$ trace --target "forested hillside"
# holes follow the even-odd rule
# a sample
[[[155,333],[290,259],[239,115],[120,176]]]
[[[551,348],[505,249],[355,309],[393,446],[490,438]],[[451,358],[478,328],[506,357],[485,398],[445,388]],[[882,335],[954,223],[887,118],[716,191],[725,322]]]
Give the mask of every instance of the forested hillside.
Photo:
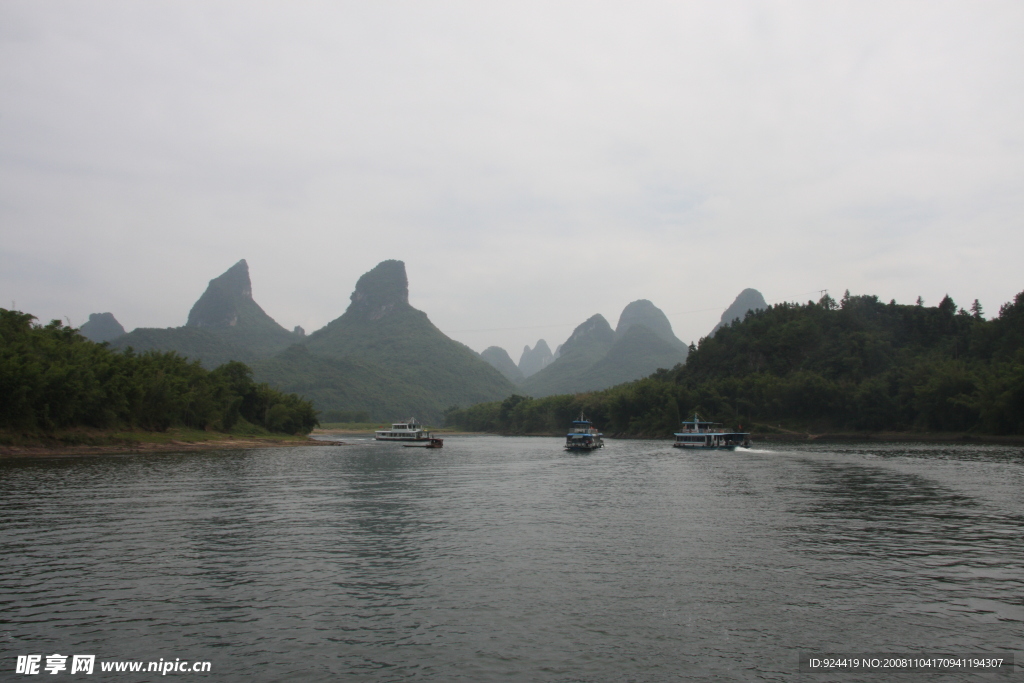
[[[1024,291],[1001,308],[998,318],[986,320],[977,301],[969,312],[959,308],[948,296],[937,306],[885,304],[873,296],[845,296],[839,303],[826,296],[819,303],[781,304],[753,313],[704,339],[692,350],[685,365],[664,369],[647,378],[599,392],[535,399],[519,397],[448,412],[448,423],[468,429],[516,433],[558,433],[582,409],[607,432],[634,435],[666,435],[674,431],[681,418],[696,412],[707,418],[753,430],[780,426],[797,430],[933,431],[1024,434]]]
[[[315,400],[319,409],[334,412],[367,412],[373,420],[392,421],[415,416],[423,421],[440,422],[447,406],[497,399],[511,394],[515,386],[468,347],[447,337],[429,321],[427,314],[412,307],[408,301],[408,281],[403,261],[386,260],[359,278],[345,313],[308,337],[301,348],[292,347],[272,357],[253,363],[256,376],[289,391],[299,391]]]
[[[191,309],[186,326],[165,329],[139,328],[110,342],[119,349],[175,351],[212,369],[230,361],[242,361],[252,368],[256,379],[290,392],[298,392],[315,402],[318,409],[332,413],[365,413],[380,421],[403,419],[413,416],[435,422],[442,420],[444,408],[456,403],[468,404],[507,396],[515,389],[513,384],[468,347],[447,337],[431,323],[427,315],[408,304],[408,281],[403,261],[387,260],[359,278],[348,311],[308,337],[300,327],[289,333],[262,310],[253,298],[248,266],[244,258],[212,281]]]
[[[311,403],[294,394],[284,394],[264,384],[254,383],[250,369],[239,362],[230,362],[211,371],[172,352],[120,352],[90,341],[56,319],[44,327],[33,323],[34,317],[25,313],[0,309],[0,427],[25,433],[41,433],[63,428],[88,427],[103,429],[138,428],[160,432],[174,426],[229,431],[245,427],[292,434],[309,432],[318,423]]]
[[[569,339],[560,347],[559,357],[527,377],[520,384],[520,393],[541,397],[563,393],[599,390],[646,376],[660,367],[671,367],[685,360],[688,351],[686,345],[675,336],[668,318],[651,301],[641,299],[630,303],[624,308],[614,331],[604,317],[597,313],[576,328]]]

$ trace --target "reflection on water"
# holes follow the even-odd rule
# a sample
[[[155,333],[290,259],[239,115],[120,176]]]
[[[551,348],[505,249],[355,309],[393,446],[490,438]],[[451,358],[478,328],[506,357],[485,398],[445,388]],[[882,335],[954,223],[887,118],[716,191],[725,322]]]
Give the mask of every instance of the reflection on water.
[[[449,437],[439,452],[376,443],[242,452],[0,461],[0,637],[7,667],[19,653],[95,653],[99,660],[181,658],[213,661],[213,678],[236,680],[787,680],[796,672],[798,652],[1008,651],[1024,643],[1024,455],[1020,449],[970,446],[867,445],[776,447],[710,455],[677,452],[661,441],[614,441],[587,457],[565,454],[556,438]]]

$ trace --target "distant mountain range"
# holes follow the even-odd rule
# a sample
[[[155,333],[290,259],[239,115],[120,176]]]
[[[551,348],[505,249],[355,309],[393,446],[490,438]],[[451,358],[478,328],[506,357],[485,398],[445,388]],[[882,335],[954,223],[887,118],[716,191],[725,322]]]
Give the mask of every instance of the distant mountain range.
[[[671,368],[686,361],[688,346],[676,337],[665,314],[648,300],[637,300],[624,307],[614,331],[602,315],[595,315],[577,327],[567,341],[552,355],[545,340],[539,340],[533,349],[525,347],[518,366],[513,365],[507,352],[498,347],[489,347],[481,356],[518,387],[521,392],[536,397],[601,389],[648,376],[659,368]],[[762,295],[755,289],[745,289],[725,312],[709,336],[713,336],[720,327],[744,316],[748,311],[768,308]]]
[[[529,346],[525,346],[519,362],[518,368],[524,379],[532,375],[541,370],[556,359],[544,339],[539,339],[532,350]]]
[[[243,259],[213,280],[191,310],[186,325],[175,329],[138,328],[111,341],[116,348],[172,350],[213,367],[231,360],[241,360],[253,367],[255,379],[313,400],[320,411],[366,411],[373,420],[394,420],[412,417],[439,423],[445,409],[457,404],[464,406],[505,397],[513,391],[513,384],[466,346],[447,337],[431,323],[426,315],[408,303],[408,282],[403,261],[384,261],[359,279],[346,313],[307,337],[299,327],[290,333],[278,324],[254,301],[247,262]]]
[[[576,327],[571,336],[552,353],[545,339],[524,348],[517,365],[505,350],[492,345],[480,354],[442,334],[423,313],[409,305],[407,277],[403,261],[382,261],[358,280],[345,313],[308,337],[299,326],[289,332],[270,317],[254,300],[248,266],[244,258],[212,281],[190,310],[185,326],[174,328],[138,328],[127,334],[111,313],[93,314],[80,331],[90,338],[122,349],[176,351],[211,368],[234,359],[251,365],[257,380],[312,399],[319,410],[327,412],[366,411],[374,421],[413,417],[438,422],[447,408],[495,400],[515,392],[538,396],[596,390],[648,376],[659,368],[671,368],[685,361],[689,347],[676,337],[665,314],[648,300],[633,301],[623,309],[615,329],[598,313]],[[768,308],[759,292],[747,288],[726,311],[714,331],[756,308]]]
[[[647,376],[659,368],[670,368],[685,361],[688,347],[675,336],[665,314],[648,300],[637,300],[624,307],[614,332],[604,317],[599,314],[593,316],[578,326],[566,342],[560,346],[559,356],[526,378],[520,385],[522,392],[537,397],[555,394],[603,389],[613,385]]]

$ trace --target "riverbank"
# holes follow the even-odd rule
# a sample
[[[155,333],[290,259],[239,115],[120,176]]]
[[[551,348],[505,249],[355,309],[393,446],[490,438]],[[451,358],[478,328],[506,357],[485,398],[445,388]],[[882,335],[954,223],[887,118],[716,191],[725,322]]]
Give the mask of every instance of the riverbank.
[[[317,440],[304,436],[273,434],[229,434],[196,430],[171,428],[164,432],[83,430],[70,430],[44,435],[29,435],[0,431],[0,458],[19,457],[71,456],[195,451],[333,445],[338,442]]]

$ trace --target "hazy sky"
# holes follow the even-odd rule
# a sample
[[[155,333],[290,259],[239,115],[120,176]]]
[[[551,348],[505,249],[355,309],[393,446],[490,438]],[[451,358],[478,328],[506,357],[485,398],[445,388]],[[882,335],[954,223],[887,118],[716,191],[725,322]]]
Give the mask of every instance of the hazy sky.
[[[934,305],[948,292],[964,308],[977,297],[991,316],[1024,285],[1024,2],[522,2],[50,2],[3,0],[0,11],[0,305],[82,324],[90,312],[111,311],[126,328],[180,326],[208,282],[242,257],[249,261],[256,301],[283,326],[315,330],[344,312],[356,279],[382,259],[403,259],[410,277],[411,300],[444,332],[478,350],[500,344],[518,361],[523,346],[544,337],[554,349],[583,319],[600,312],[614,325],[627,302],[646,297],[667,313],[678,336],[688,342],[707,334],[743,287],[759,288],[769,302],[815,300],[824,288]]]

